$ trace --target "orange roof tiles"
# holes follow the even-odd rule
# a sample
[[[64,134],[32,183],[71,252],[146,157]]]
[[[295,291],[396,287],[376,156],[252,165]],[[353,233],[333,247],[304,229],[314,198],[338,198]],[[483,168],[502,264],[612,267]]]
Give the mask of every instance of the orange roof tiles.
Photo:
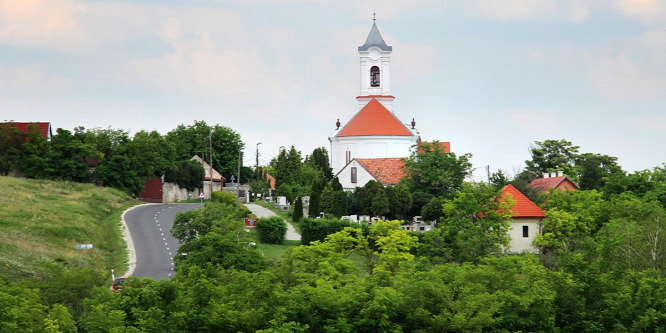
[[[336,137],[355,136],[413,136],[413,133],[403,124],[388,110],[377,100],[373,98],[337,133]]]
[[[403,169],[404,165],[404,160],[401,158],[386,158],[364,159],[359,158],[354,159],[369,172],[376,180],[385,185],[395,185],[399,183],[402,178],[406,175]]]
[[[444,152],[445,153],[450,153],[450,142],[438,142],[439,146]],[[420,142],[417,144],[418,148],[418,153],[423,153],[424,151],[422,147],[426,143],[431,145],[435,143],[433,142]],[[431,146],[431,151],[435,150],[433,149],[435,148]]]
[[[515,218],[527,218],[529,217],[544,218],[546,213],[519,191],[512,185],[508,185],[503,188],[501,196],[504,198],[510,193],[512,200],[516,202],[512,210],[512,216]]]
[[[549,189],[554,188],[559,188],[565,190],[573,190],[578,189],[578,186],[565,175],[562,176],[546,178],[538,178],[533,180],[528,184],[532,187],[543,192],[548,192]]]

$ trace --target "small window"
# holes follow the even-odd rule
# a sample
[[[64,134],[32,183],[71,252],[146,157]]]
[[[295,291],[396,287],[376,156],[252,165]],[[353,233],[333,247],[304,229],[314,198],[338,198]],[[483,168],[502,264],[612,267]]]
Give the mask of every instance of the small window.
[[[425,227],[420,227],[420,229],[419,227],[420,231],[424,231],[425,229]]]
[[[371,79],[371,87],[379,87],[380,85],[380,74],[379,67],[377,66],[373,66],[370,71]]]
[[[355,167],[351,167],[351,183],[357,183],[357,168]]]
[[[525,238],[529,237],[529,227],[527,226],[523,226],[522,229],[523,237]]]

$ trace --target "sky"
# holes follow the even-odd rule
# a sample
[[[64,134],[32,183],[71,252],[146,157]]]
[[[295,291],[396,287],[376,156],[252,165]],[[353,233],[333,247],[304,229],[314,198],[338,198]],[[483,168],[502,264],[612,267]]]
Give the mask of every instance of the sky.
[[[360,91],[358,46],[364,43],[376,14],[376,23],[386,43],[392,46],[391,83],[395,114],[406,123],[414,118],[423,140],[450,141],[453,153],[473,155],[474,180],[485,180],[486,165],[514,176],[529,158],[530,144],[548,139],[566,139],[585,152],[612,155],[626,171],[649,169],[666,163],[666,0],[409,0],[360,1],[356,0],[148,0],[144,1],[0,0],[0,121],[50,121],[55,128],[108,128],[166,133],[181,124],[190,125],[197,119],[231,128],[240,134],[246,146],[244,164],[253,165],[258,145],[261,164],[267,164],[282,146],[294,145],[304,156],[320,145],[330,149],[328,138],[334,131],[337,118],[344,124],[359,110],[355,98]]]

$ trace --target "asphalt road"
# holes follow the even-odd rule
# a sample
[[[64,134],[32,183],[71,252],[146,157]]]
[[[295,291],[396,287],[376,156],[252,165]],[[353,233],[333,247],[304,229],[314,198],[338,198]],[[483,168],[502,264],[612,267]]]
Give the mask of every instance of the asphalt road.
[[[128,211],[125,215],[125,222],[129,230],[130,235],[133,242],[136,256],[136,266],[132,275],[139,277],[151,277],[155,279],[170,279],[175,275],[173,257],[177,254],[178,246],[177,240],[172,237],[170,232],[176,213],[198,208],[201,204],[151,204],[138,206]]]

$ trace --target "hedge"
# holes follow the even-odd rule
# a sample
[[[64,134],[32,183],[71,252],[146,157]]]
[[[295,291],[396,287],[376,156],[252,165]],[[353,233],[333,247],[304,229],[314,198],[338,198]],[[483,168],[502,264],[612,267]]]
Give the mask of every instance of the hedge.
[[[324,241],[327,235],[343,230],[346,227],[357,225],[345,220],[335,219],[319,219],[303,218],[300,223],[301,229],[301,245],[308,245],[314,241]]]
[[[271,216],[273,217],[259,219],[256,224],[256,228],[259,238],[262,243],[275,244],[282,244],[285,238],[287,230],[287,226],[285,221],[281,217],[275,216]]]

